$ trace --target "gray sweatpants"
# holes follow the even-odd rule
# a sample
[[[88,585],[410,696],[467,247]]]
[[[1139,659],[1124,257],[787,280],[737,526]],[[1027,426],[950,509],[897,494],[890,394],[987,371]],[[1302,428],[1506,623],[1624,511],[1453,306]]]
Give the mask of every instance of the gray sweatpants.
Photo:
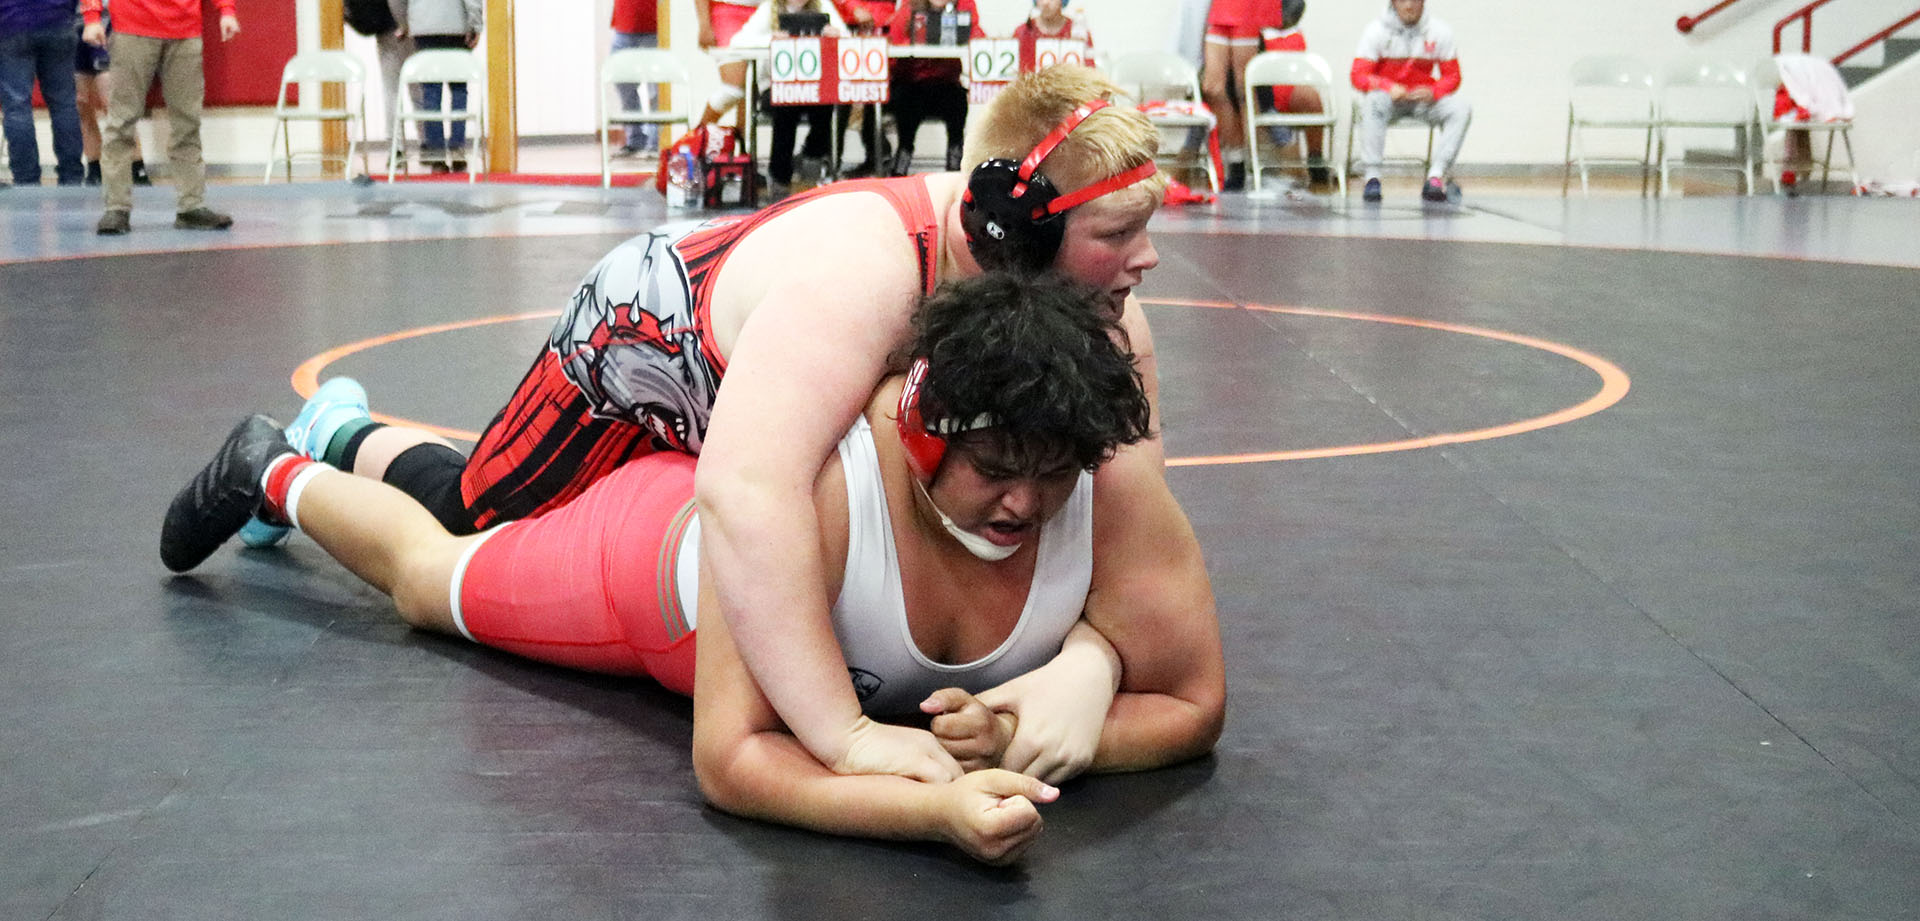
[[[1457,92],[1432,102],[1394,101],[1386,91],[1371,91],[1360,100],[1360,159],[1365,179],[1378,178],[1384,156],[1386,132],[1390,121],[1406,118],[1415,118],[1440,128],[1440,134],[1429,171],[1429,176],[1442,177],[1448,175],[1461,148],[1472,114],[1471,105]]]

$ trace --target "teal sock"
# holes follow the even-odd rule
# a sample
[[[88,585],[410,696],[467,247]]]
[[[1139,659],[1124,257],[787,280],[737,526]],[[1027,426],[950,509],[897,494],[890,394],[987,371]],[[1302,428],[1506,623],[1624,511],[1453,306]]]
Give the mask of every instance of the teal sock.
[[[385,425],[365,417],[353,419],[341,424],[332,434],[327,445],[318,459],[340,470],[352,472],[352,459],[349,454],[357,454],[358,443],[364,436],[360,434]]]

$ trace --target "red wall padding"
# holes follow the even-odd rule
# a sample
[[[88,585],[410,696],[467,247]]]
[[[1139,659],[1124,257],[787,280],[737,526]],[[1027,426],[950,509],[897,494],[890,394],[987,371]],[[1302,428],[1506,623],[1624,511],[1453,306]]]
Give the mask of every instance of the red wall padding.
[[[297,51],[296,13],[293,0],[238,0],[236,13],[243,31],[229,43],[219,41],[219,16],[211,1],[203,4],[203,60],[206,107],[259,105],[270,106],[276,102],[280,75],[285,64]],[[157,83],[149,92],[149,108],[159,108],[162,102]],[[44,107],[36,86],[32,103],[37,107]]]
[[[219,42],[218,15],[211,1],[203,4],[204,54],[207,106],[273,105],[277,95],[280,75],[285,64],[297,51],[296,14],[294,0],[237,0],[236,13],[243,31],[231,42]]]

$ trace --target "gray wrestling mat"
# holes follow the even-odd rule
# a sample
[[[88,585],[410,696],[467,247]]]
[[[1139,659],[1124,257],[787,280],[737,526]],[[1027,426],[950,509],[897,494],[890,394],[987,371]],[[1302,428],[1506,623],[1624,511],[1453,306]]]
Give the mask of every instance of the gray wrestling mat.
[[[1887,919],[1920,916],[1920,381],[1920,277],[1910,204],[1862,201],[1514,199],[1429,215],[1238,199],[1158,219],[1162,264],[1143,285],[1159,351],[1171,480],[1207,552],[1228,652],[1229,724],[1214,756],[1170,770],[1069,783],[1041,841],[1012,869],[979,868],[946,847],[838,839],[736,819],[703,806],[689,769],[690,706],[648,684],[569,673],[401,627],[384,601],[299,536],[284,551],[222,551],[190,577],[169,578],[154,553],[161,510],[239,415],[296,410],[290,375],[316,355],[360,342],[321,371],[362,379],[380,413],[477,430],[512,389],[546,328],[536,317],[397,338],[427,326],[554,309],[605,248],[659,218],[653,198],[553,189],[360,189],[213,189],[239,220],[230,236],[165,230],[167,199],[143,200],[130,238],[94,239],[95,198],[16,189],[0,196],[10,239],[0,260],[0,443],[0,917],[27,919],[959,919]]]

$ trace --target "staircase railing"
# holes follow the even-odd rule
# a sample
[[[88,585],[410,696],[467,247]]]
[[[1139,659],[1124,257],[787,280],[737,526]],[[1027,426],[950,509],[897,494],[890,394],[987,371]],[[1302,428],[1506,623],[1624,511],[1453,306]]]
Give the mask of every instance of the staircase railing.
[[[1708,9],[1694,16],[1681,15],[1676,22],[1676,29],[1683,34],[1689,33],[1701,22],[1717,14],[1740,1],[1738,0],[1723,0]]]
[[[1773,49],[1775,54],[1781,53],[1783,48],[1782,34],[1789,25],[1798,20],[1803,22],[1802,53],[1811,53],[1812,12],[1818,8],[1827,4],[1833,0],[1815,0],[1809,4],[1781,19],[1773,29]]]
[[[1917,21],[1920,21],[1920,9],[1916,11],[1857,45],[1841,53],[1833,59],[1833,63],[1837,66],[1846,60],[1879,42],[1889,37],[1894,33]],[[1776,35],[1776,52],[1778,48],[1778,40]]]

